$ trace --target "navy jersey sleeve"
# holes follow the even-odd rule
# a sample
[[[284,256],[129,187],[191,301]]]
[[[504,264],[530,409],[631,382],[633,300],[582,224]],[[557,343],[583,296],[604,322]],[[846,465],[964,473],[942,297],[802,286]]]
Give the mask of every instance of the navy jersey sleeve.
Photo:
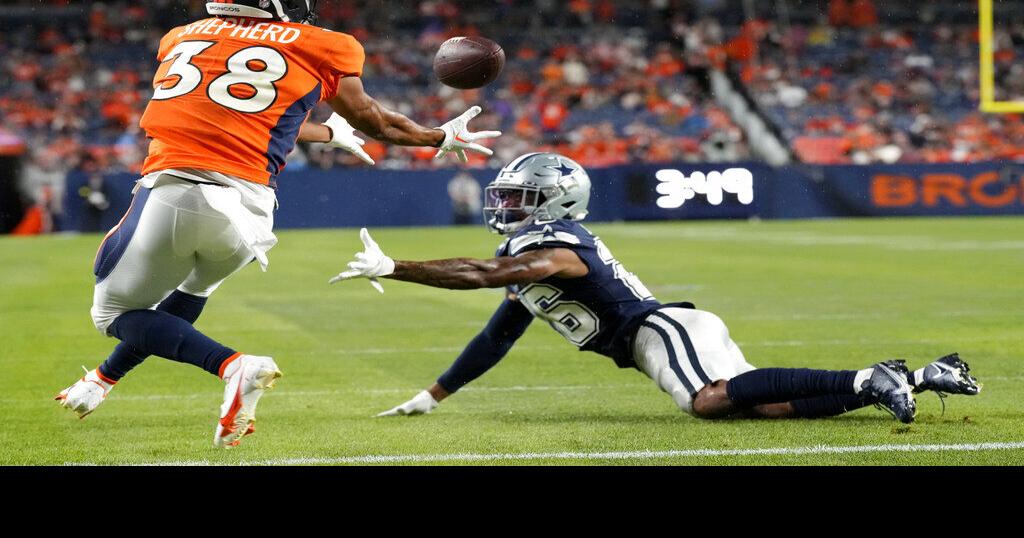
[[[520,302],[505,299],[484,328],[466,347],[447,371],[436,380],[448,393],[454,393],[466,384],[480,376],[500,361],[507,353],[518,338],[525,332],[534,317]]]

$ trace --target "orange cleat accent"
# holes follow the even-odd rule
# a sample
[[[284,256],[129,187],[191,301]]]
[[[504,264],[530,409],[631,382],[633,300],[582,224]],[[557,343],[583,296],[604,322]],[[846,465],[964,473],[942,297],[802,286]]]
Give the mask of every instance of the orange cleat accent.
[[[273,387],[282,374],[271,357],[241,355],[229,359],[232,363],[229,368],[221,368],[225,383],[224,399],[214,437],[214,446],[227,448],[239,445],[242,438],[255,432],[256,407],[259,400],[265,391]]]
[[[219,369],[218,374],[221,379],[224,379],[224,373],[229,364],[230,364],[237,359],[242,355],[240,352],[236,352],[236,353],[227,358],[221,365]]]

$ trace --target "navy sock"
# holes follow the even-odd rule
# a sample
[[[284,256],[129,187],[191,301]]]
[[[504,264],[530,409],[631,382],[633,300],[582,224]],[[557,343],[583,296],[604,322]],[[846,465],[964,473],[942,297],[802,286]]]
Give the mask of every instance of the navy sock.
[[[790,401],[798,417],[805,418],[813,418],[834,416],[875,403],[868,398],[853,394],[831,394],[828,395]]]
[[[104,363],[99,366],[100,372],[106,377],[115,381],[119,380],[131,370],[143,362],[149,355],[121,341]],[[175,290],[157,306],[156,310],[169,313],[182,319],[193,325],[200,315],[206,303],[208,298],[197,296]]]
[[[729,399],[739,408],[748,408],[762,404],[787,402],[800,399],[833,394],[854,394],[853,384],[857,371],[835,371],[800,368],[763,368],[745,373],[728,380],[726,388]]]
[[[111,334],[137,350],[148,355],[155,355],[180,362],[193,364],[215,375],[219,375],[220,366],[225,360],[234,355],[235,351],[220,344],[201,333],[185,320],[165,312],[153,310],[135,310],[120,314],[108,328]]]

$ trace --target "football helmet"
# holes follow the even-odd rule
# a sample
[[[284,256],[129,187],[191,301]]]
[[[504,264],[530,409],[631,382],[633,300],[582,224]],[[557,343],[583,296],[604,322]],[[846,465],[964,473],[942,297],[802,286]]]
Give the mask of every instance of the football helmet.
[[[278,20],[285,22],[314,23],[316,16],[315,12],[317,0],[213,0],[206,3],[207,13],[217,16],[236,16]]]
[[[484,219],[490,231],[501,234],[513,233],[536,221],[560,219],[581,220],[586,217],[591,187],[590,178],[582,166],[567,157],[553,153],[530,153],[517,158],[504,167],[484,190]]]

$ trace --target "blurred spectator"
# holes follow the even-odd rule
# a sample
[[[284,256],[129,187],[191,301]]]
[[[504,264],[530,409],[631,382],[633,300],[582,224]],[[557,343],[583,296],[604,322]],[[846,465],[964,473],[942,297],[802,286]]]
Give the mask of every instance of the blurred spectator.
[[[819,23],[808,26],[794,25],[783,32],[766,22],[761,32],[749,23],[728,29],[718,41],[706,40],[703,46],[707,51],[720,44],[728,45],[745,36],[756,36],[756,52],[748,58],[731,52],[730,56],[765,117],[776,125],[802,161],[820,163],[963,162],[1022,158],[1024,154],[1024,122],[1019,114],[981,114],[978,110],[979,92],[976,25],[968,19],[961,24],[927,24],[923,18],[917,25],[895,24],[880,21],[872,1],[829,1],[829,22],[840,28],[830,28]],[[996,31],[996,74],[997,98],[1008,99],[1014,94],[1024,97],[1024,67],[1016,60],[1024,50],[1024,24],[1019,21],[1000,25]],[[919,17],[932,17],[931,12],[921,11]]]
[[[873,0],[853,0],[849,9],[849,25],[855,28],[864,28],[877,25],[878,21],[877,13],[874,4]]]
[[[655,0],[641,5],[603,0],[473,3],[452,1],[348,0],[321,3],[321,25],[356,35],[366,47],[365,86],[385,104],[427,125],[438,125],[476,102],[484,107],[478,128],[503,130],[491,160],[474,154],[469,167],[500,166],[523,151],[560,150],[588,167],[635,161],[750,159],[748,144],[729,116],[716,106],[702,77],[708,68],[734,66],[764,113],[802,157],[835,162],[928,162],[1020,158],[1024,150],[1020,115],[978,115],[976,25],[974,19],[935,19],[945,11],[929,2],[910,10],[919,20],[893,22],[888,3],[881,17],[873,0],[817,1],[818,19],[804,19],[782,29],[767,20],[740,20],[739,2]],[[3,4],[28,6],[37,17],[32,24],[0,18],[0,118],[33,148],[33,161],[52,151],[62,168],[71,168],[85,154],[105,171],[138,171],[148,144],[136,125],[150,95],[156,45],[163,33],[176,25],[206,16],[203,2],[166,0],[92,2],[20,0]],[[508,60],[503,74],[487,89],[460,91],[438,85],[430,68],[433,52],[441,41],[455,35],[488,35],[504,46]],[[996,26],[996,93],[999,100],[1024,99],[1024,22],[1013,20]],[[370,143],[365,147],[383,169],[415,169],[453,165],[450,161],[433,159],[431,151]],[[299,145],[294,164],[326,168],[359,164],[345,152],[316,145]],[[323,105],[312,116],[313,122],[325,120],[329,112]],[[52,9],[71,15],[53,18]]]
[[[447,185],[447,191],[452,202],[453,214],[453,223],[459,225],[476,223],[481,213],[481,199],[482,191],[477,181],[469,174],[465,172],[458,172]]]
[[[84,232],[94,231],[102,231],[102,224],[103,216],[110,206],[108,195],[104,180],[104,175],[98,171],[89,174],[87,184],[81,187],[78,193],[80,197],[82,206],[82,221],[78,229]]]
[[[411,10],[409,3],[396,0],[321,2],[321,25],[356,35],[366,47],[365,86],[385,104],[427,125],[438,125],[477,102],[486,110],[478,120],[480,127],[505,131],[496,149],[565,151],[579,157],[583,165],[628,161],[631,139],[625,127],[638,120],[649,126],[666,151],[653,151],[644,157],[671,159],[681,145],[697,146],[713,134],[705,114],[714,113],[709,96],[687,72],[681,48],[668,37],[654,38],[642,11],[626,17],[622,5],[611,1],[543,2],[476,4],[419,0]],[[34,147],[55,151],[64,168],[72,168],[80,155],[88,155],[106,172],[138,172],[148,144],[137,123],[150,96],[156,49],[162,34],[177,25],[206,16],[203,2],[109,0],[87,4],[59,1],[47,4],[62,6],[64,17],[51,17],[51,8],[26,0],[38,17],[37,25],[0,20],[0,117]],[[505,47],[508,60],[504,74],[487,89],[463,91],[442,87],[431,72],[433,50],[447,37],[470,34],[489,35]],[[453,166],[450,161],[433,159],[430,151],[370,143],[366,146],[381,168],[396,169]],[[324,168],[359,164],[344,152],[315,145],[300,145],[287,170],[300,169],[305,156],[308,165]],[[500,166],[511,151],[503,150],[492,161],[475,155],[469,167]],[[322,104],[311,119],[321,122],[330,113]],[[704,24],[698,31],[714,36],[717,28]],[[666,5],[658,12],[670,18],[674,12]],[[747,156],[745,143],[738,143],[739,152]]]
[[[43,214],[43,219],[51,224],[48,228],[53,228],[52,223],[59,222],[63,214],[63,204],[65,189],[65,178],[69,169],[61,165],[60,156],[53,149],[45,148],[35,152],[34,158],[29,160],[22,170],[21,179],[21,188],[26,198],[30,204]]]

